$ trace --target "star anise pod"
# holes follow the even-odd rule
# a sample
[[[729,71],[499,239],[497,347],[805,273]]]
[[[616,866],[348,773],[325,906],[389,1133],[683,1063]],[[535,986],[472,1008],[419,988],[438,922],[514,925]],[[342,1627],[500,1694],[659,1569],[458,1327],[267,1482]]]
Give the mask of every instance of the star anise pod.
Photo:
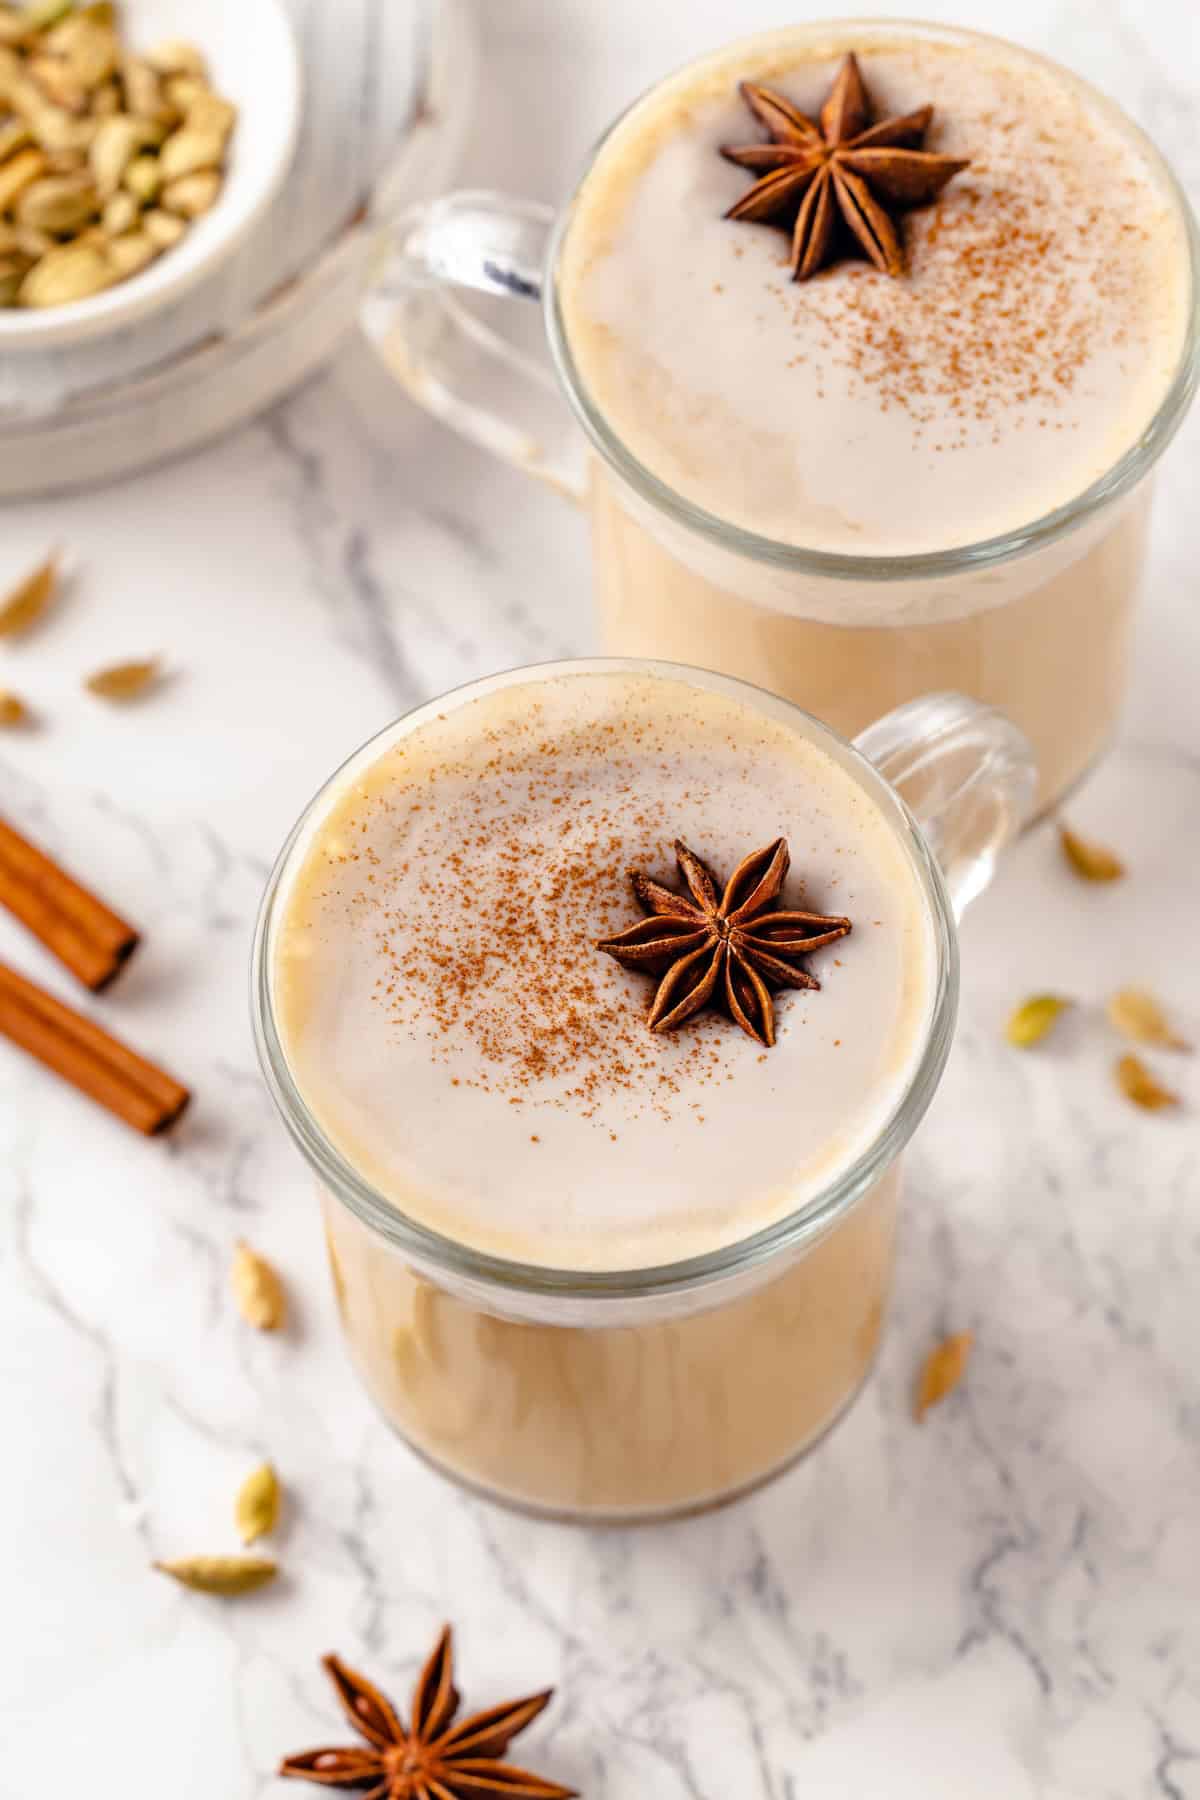
[[[729,220],[792,223],[792,266],[794,279],[804,281],[838,257],[838,220],[878,269],[892,276],[902,273],[904,260],[894,209],[930,203],[954,176],[968,166],[966,160],[931,153],[920,148],[933,115],[933,106],[870,124],[871,106],[855,55],[846,54],[816,123],[778,92],[747,81],[740,83],[742,97],[769,134],[769,143],[722,147],[722,156],[759,174],[759,179],[725,215]]]
[[[773,910],[791,862],[786,839],[780,838],[740,862],[719,896],[713,872],[680,839],[674,844],[678,866],[689,893],[680,894],[638,871],[630,871],[634,893],[648,916],[615,937],[599,941],[596,947],[624,964],[661,977],[646,1021],[654,1032],[672,1031],[707,1004],[723,1004],[736,1024],[765,1047],[775,1043],[774,986],[818,990],[821,983],[798,963],[800,958],[850,933],[851,923],[847,918],[793,910]]]
[[[330,1789],[359,1792],[367,1800],[495,1800],[571,1800],[576,1792],[501,1761],[511,1739],[525,1729],[550,1701],[552,1690],[491,1708],[453,1724],[461,1700],[453,1682],[451,1627],[445,1626],[420,1675],[413,1694],[410,1722],[406,1727],[388,1700],[366,1678],[347,1667],[335,1654],[322,1659],[352,1725],[366,1741],[366,1747],[320,1748],[286,1758],[279,1767],[280,1776],[300,1778]]]

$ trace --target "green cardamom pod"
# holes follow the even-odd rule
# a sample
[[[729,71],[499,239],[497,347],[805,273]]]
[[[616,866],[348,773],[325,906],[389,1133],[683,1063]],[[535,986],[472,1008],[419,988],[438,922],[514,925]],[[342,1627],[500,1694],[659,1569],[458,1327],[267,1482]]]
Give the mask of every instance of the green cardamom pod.
[[[281,1498],[280,1486],[276,1473],[270,1463],[264,1463],[247,1476],[238,1491],[235,1503],[235,1522],[243,1543],[249,1544],[272,1531],[277,1521]]]
[[[1112,996],[1106,1004],[1109,1021],[1125,1036],[1135,1041],[1186,1052],[1191,1049],[1190,1044],[1171,1029],[1162,1006],[1152,994],[1143,989],[1125,988]]]
[[[95,672],[86,678],[84,685],[94,695],[114,701],[127,701],[138,697],[159,679],[161,666],[158,658],[150,658],[111,665]]]
[[[1176,1106],[1180,1103],[1178,1094],[1162,1085],[1141,1060],[1136,1055],[1126,1054],[1119,1059],[1115,1072],[1118,1085],[1127,1098],[1144,1110],[1155,1111]]]
[[[1050,1033],[1061,1013],[1071,1004],[1066,998],[1051,994],[1038,994],[1027,999],[1013,1012],[1008,1021],[1005,1034],[1009,1043],[1018,1048],[1028,1048],[1038,1043]]]
[[[170,1561],[155,1561],[153,1567],[185,1586],[204,1593],[228,1597],[244,1594],[264,1585],[274,1579],[278,1571],[277,1563],[269,1558],[257,1556],[194,1556]]]
[[[14,587],[0,598],[0,636],[17,635],[36,623],[55,597],[59,579],[59,557],[57,552],[53,552]]]
[[[1121,879],[1126,872],[1123,862],[1107,846],[1082,838],[1060,823],[1060,844],[1067,861],[1080,878],[1093,882],[1107,882]]]
[[[236,1246],[231,1272],[231,1280],[239,1310],[248,1323],[261,1330],[268,1331],[280,1328],[286,1320],[286,1298],[279,1276],[270,1264],[242,1240]]]

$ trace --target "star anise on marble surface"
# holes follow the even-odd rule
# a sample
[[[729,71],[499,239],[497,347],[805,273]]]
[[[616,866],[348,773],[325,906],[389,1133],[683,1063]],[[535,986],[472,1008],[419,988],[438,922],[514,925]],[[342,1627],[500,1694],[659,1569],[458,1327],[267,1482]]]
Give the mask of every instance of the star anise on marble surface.
[[[800,958],[850,933],[850,920],[806,911],[774,909],[790,864],[788,844],[783,837],[742,859],[720,894],[712,870],[679,839],[674,844],[678,867],[689,893],[680,894],[638,871],[630,871],[634,894],[648,916],[618,935],[599,941],[595,947],[626,965],[660,978],[646,1023],[656,1032],[672,1031],[708,1004],[723,1005],[735,1023],[764,1047],[775,1043],[775,1013],[771,988],[819,989],[820,981],[800,965]]]
[[[500,1705],[453,1723],[461,1701],[453,1682],[452,1631],[445,1626],[417,1681],[408,1726],[378,1689],[332,1654],[322,1660],[351,1724],[366,1741],[366,1747],[320,1748],[288,1757],[280,1764],[280,1776],[300,1778],[329,1789],[358,1792],[363,1800],[511,1800],[572,1800],[575,1790],[547,1781],[501,1760],[510,1741],[538,1716],[552,1697],[552,1690]]]
[[[871,124],[871,105],[856,57],[851,53],[844,58],[817,122],[805,116],[781,93],[748,81],[740,83],[740,95],[769,134],[770,142],[746,146],[722,146],[721,155],[760,176],[725,216],[731,220],[791,224],[793,278],[803,282],[844,253],[848,238],[857,244],[876,268],[894,277],[903,272],[904,260],[895,209],[930,203],[968,162],[920,149],[934,112],[931,106]]]

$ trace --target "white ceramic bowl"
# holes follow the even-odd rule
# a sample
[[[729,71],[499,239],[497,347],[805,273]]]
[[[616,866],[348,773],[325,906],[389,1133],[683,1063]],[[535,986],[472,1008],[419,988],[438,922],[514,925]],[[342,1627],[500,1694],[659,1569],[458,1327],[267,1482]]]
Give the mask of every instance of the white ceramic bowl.
[[[245,239],[280,186],[292,156],[300,117],[301,91],[300,66],[292,24],[281,0],[118,0],[123,40],[135,51],[172,37],[193,42],[205,55],[214,89],[239,108],[221,193],[211,211],[193,222],[183,240],[138,274],[85,300],[48,309],[0,308],[0,354],[72,344],[117,329],[179,297],[230,255]]]

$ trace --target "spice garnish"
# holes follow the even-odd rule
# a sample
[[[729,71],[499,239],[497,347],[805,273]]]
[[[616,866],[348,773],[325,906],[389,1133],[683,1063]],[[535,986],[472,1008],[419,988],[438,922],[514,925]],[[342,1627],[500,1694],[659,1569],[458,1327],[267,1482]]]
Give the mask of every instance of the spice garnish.
[[[453,1683],[451,1627],[445,1626],[418,1679],[407,1727],[380,1690],[333,1655],[322,1658],[351,1724],[366,1741],[367,1747],[320,1748],[284,1758],[278,1774],[302,1779],[333,1789],[365,1790],[364,1800],[485,1800],[485,1796],[505,1794],[512,1800],[571,1800],[575,1790],[548,1781],[500,1760],[510,1742],[544,1710],[554,1690],[496,1706],[453,1724],[461,1699]]]
[[[1186,1052],[1191,1050],[1191,1044],[1171,1028],[1163,1008],[1154,995],[1143,989],[1125,988],[1114,994],[1107,1003],[1108,1017],[1113,1026],[1125,1036],[1135,1041]]]
[[[140,942],[137,930],[0,817],[0,904],[7,908],[86,986],[98,992],[116,976]]]
[[[101,669],[86,678],[84,685],[89,692],[104,699],[123,702],[138,698],[160,679],[162,665],[157,657],[115,664]]]
[[[286,1322],[287,1304],[283,1285],[274,1267],[242,1240],[235,1247],[230,1278],[236,1302],[244,1319],[258,1330],[267,1331],[279,1329]]]
[[[7,593],[0,598],[0,637],[16,636],[27,630],[40,619],[55,598],[59,582],[59,553],[54,551]]]
[[[280,1485],[275,1471],[269,1463],[264,1463],[247,1476],[238,1491],[235,1501],[235,1523],[244,1544],[249,1544],[273,1531],[278,1520],[281,1494]]]
[[[1045,993],[1031,996],[1011,1014],[1005,1028],[1006,1040],[1015,1047],[1028,1048],[1038,1043],[1051,1032],[1062,1012],[1072,1003],[1062,996]]]
[[[197,1591],[226,1598],[248,1593],[274,1580],[278,1572],[277,1564],[270,1558],[255,1556],[219,1556],[196,1556],[168,1561],[156,1561],[152,1566],[181,1584]]]
[[[1144,1110],[1157,1111],[1177,1106],[1180,1102],[1180,1095],[1162,1085],[1139,1057],[1127,1053],[1118,1060],[1115,1069],[1117,1083],[1122,1092],[1130,1101]]]
[[[174,43],[135,57],[122,48],[113,0],[74,5],[74,0],[55,0],[20,10],[0,0],[0,285],[0,307],[49,307],[83,300],[137,273],[185,234],[190,220],[213,204],[220,190],[237,109],[209,87],[203,58],[193,46]]]
[[[31,721],[32,715],[26,702],[17,694],[9,690],[0,690],[0,727],[14,727],[28,725]]]
[[[730,220],[791,224],[793,279],[803,282],[845,253],[847,232],[877,269],[895,277],[903,272],[904,258],[894,210],[930,203],[956,174],[968,166],[967,161],[919,149],[932,120],[933,106],[871,124],[871,104],[855,55],[846,54],[817,121],[808,118],[779,92],[745,80],[739,87],[743,99],[770,136],[768,144],[721,147],[723,157],[757,173],[756,183],[725,215]]]
[[[944,1339],[928,1355],[922,1367],[918,1380],[914,1406],[916,1420],[920,1422],[931,1408],[941,1403],[959,1384],[964,1374],[973,1344],[973,1332],[965,1331]]]
[[[672,1031],[708,1004],[721,1002],[735,1023],[765,1047],[775,1043],[775,1019],[771,988],[785,986],[816,990],[821,984],[797,960],[851,932],[849,919],[796,910],[772,911],[791,863],[787,843],[782,837],[741,861],[719,896],[713,872],[679,839],[674,844],[678,867],[691,897],[675,892],[638,871],[630,871],[635,896],[649,916],[614,937],[598,941],[596,947],[628,966],[661,977],[646,1022],[656,1032]]]
[[[165,1072],[101,1029],[92,1019],[80,1015],[6,965],[0,964],[0,1033],[139,1132],[154,1136],[174,1123],[189,1102],[188,1090]]]
[[[1059,830],[1060,844],[1065,857],[1076,874],[1082,879],[1092,882],[1104,883],[1121,879],[1126,873],[1125,865],[1117,855],[1106,846],[1081,837],[1060,822]]]

